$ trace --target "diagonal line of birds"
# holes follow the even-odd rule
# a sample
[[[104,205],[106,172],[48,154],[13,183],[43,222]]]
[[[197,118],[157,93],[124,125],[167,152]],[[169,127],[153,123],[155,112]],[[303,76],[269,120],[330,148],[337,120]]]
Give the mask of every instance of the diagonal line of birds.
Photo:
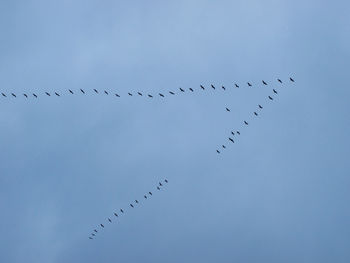
[[[228,140],[230,143],[231,144],[235,143],[235,140],[232,138],[237,135],[241,135],[241,133],[240,131],[236,129],[237,130],[231,130]],[[260,104],[258,104],[257,107],[258,108],[254,110],[252,114],[255,118],[259,116],[259,113],[263,110],[263,106]],[[275,96],[278,95],[278,91],[274,87],[272,90],[273,94],[267,96],[267,100],[271,102],[272,101],[273,101]],[[220,148],[216,149],[217,154],[221,154],[223,152],[218,149],[222,149],[224,150],[229,146],[226,144],[222,144]],[[248,126],[249,124],[250,123],[246,120],[243,120],[242,123],[243,126]],[[231,111],[227,106],[225,111],[230,113]],[[294,79],[290,77],[289,80],[294,83],[295,81]],[[267,82],[266,83],[263,79],[262,83],[266,86],[268,85]],[[283,83],[282,80],[278,79],[277,80],[278,82],[282,84]],[[248,82],[248,86],[251,86],[252,84]]]
[[[59,91],[49,92],[48,91],[37,93],[39,92],[30,92],[18,94],[11,92],[8,93],[2,92],[0,97],[18,99],[22,97],[26,99],[32,98],[37,99],[41,97],[61,97],[66,95],[71,96],[80,94],[81,95],[97,95],[101,94],[107,96],[113,96],[117,98],[126,97],[144,97],[150,99],[152,99],[156,97],[163,98],[167,96],[172,96],[181,94],[187,92],[188,93],[192,93],[198,90],[202,91],[209,90],[219,90],[226,91],[228,88],[222,85],[221,87],[213,86],[215,85],[211,84],[208,88],[200,84],[198,88],[191,88],[185,89],[180,86],[179,91],[175,92],[174,90],[170,90],[166,93],[167,92],[160,92],[156,94],[153,94],[141,92],[128,92],[125,94],[117,93],[105,90],[101,90],[95,89],[89,90],[80,88],[76,90],[69,89],[64,92],[57,92]],[[251,82],[247,82],[245,87],[253,87],[253,84]],[[239,88],[241,87],[238,83],[234,83],[233,88]],[[264,85],[268,85],[263,79],[262,82]],[[282,79],[277,79],[278,82],[282,83]],[[293,78],[290,78],[290,81],[294,82]]]
[[[117,212],[113,212],[113,216],[109,217],[106,219],[108,223],[103,223],[105,222],[100,223],[97,228],[94,229],[88,238],[91,240],[97,237],[97,234],[102,230],[109,224],[112,224],[115,220],[116,219],[123,215],[123,216],[127,213],[127,209],[125,208],[120,208]],[[150,191],[142,196],[144,197],[140,199],[136,199],[128,205],[128,209],[133,209],[142,204],[141,200],[145,201],[153,196],[153,195],[152,191]],[[164,185],[164,184],[168,184],[168,180],[166,178],[163,182],[159,182],[155,190],[160,191]]]

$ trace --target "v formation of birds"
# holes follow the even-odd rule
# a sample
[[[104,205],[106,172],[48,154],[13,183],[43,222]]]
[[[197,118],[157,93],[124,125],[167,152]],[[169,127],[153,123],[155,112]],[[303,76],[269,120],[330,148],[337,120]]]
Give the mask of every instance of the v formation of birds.
[[[106,96],[113,95],[117,98],[123,97],[118,93],[113,93],[106,90],[100,91],[96,89],[90,91],[82,89],[75,90],[69,89],[64,94],[56,91],[50,93],[50,92],[39,93],[35,92],[18,94],[11,92],[7,93],[1,92],[1,96],[4,98],[10,98],[17,99],[21,96],[26,99],[32,98],[37,99],[44,96],[49,97],[53,96],[58,97],[65,95],[78,95],[76,94],[85,95],[92,94],[97,95],[101,93]],[[244,126],[249,126],[250,121],[246,119],[242,121],[242,126],[239,128],[231,130],[227,138],[227,143],[224,143],[216,149],[216,154],[222,154],[229,144],[234,144],[236,140],[235,137],[242,135],[240,129]],[[136,199],[128,205],[128,209],[133,209],[140,205],[141,205],[141,200],[145,201],[153,196],[152,190],[147,193],[140,199]],[[107,218],[107,225],[111,223],[117,218],[125,214],[127,210],[126,208],[120,208],[117,212],[113,212],[113,216]],[[170,90],[168,93],[163,92],[157,94],[160,98],[164,98],[167,96],[173,96],[180,93],[186,93],[185,89],[180,87],[178,93]],[[152,99],[157,95],[139,92],[135,93],[129,92],[124,96],[138,96]],[[95,238],[100,230],[104,229],[106,224],[102,222],[91,233],[88,238],[91,240]],[[200,85],[198,89],[202,91],[209,89],[215,90],[220,89],[224,91],[228,88],[221,86],[221,88],[215,87],[212,83],[209,88],[202,85]],[[256,109],[254,109],[251,115],[256,118],[264,108],[263,103],[257,105]],[[277,88],[273,88],[270,95],[267,96],[266,101],[270,102],[274,100],[275,97],[278,93]],[[168,180],[164,178],[164,181],[158,183],[155,189],[159,191],[163,188],[164,184],[168,184]],[[225,109],[227,113],[231,112],[230,108],[226,105]],[[254,85],[250,82],[246,82],[248,88]],[[263,86],[269,86],[266,81],[262,80]],[[288,80],[293,83],[296,82],[291,76]],[[240,88],[240,86],[235,82],[233,88]],[[191,93],[195,91],[194,87],[187,90]],[[284,82],[280,79],[276,80],[281,84]]]

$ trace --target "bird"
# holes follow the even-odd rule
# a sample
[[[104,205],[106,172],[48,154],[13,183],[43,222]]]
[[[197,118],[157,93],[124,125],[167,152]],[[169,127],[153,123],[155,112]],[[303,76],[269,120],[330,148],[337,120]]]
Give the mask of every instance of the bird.
[[[113,214],[117,217],[118,217],[118,214],[116,213]]]
[[[147,197],[148,196],[144,195],[144,198],[147,199]]]
[[[234,84],[236,88],[239,88],[239,85],[235,83],[236,84]]]
[[[152,192],[149,192],[150,195],[152,195]]]
[[[60,96],[56,91],[55,94],[56,96]]]
[[[274,99],[270,96],[267,97],[271,100],[272,100]]]
[[[6,94],[2,93],[1,93],[3,97],[7,97]]]
[[[258,105],[260,109],[264,109],[263,108],[260,104]]]
[[[93,233],[90,235],[95,236],[97,236]]]
[[[223,90],[227,90],[226,89],[223,85],[222,88]]]
[[[91,237],[89,237],[89,239],[94,239]]]
[[[85,94],[85,91],[82,89],[79,90],[84,94]]]
[[[293,82],[295,82],[293,78],[290,77],[290,81]]]
[[[255,111],[254,114],[255,116],[259,116],[258,115]]]
[[[136,201],[134,202],[138,204],[139,203],[138,200],[134,200]]]
[[[167,179],[163,180],[167,183],[168,183],[168,180]]]
[[[230,132],[232,133],[230,134],[235,135],[233,131]]]
[[[102,224],[99,225],[104,228],[104,225]]]
[[[153,96],[149,94],[148,93],[148,97],[153,98]]]
[[[226,107],[226,111],[229,112],[230,112],[230,109]]]
[[[72,94],[74,94],[72,90],[69,89],[69,92]]]
[[[188,89],[192,92],[195,91],[191,88]]]
[[[277,78],[278,82],[282,83],[282,82],[279,78],[278,80]]]
[[[248,86],[250,86],[251,88],[252,84],[248,82],[247,82]]]
[[[120,209],[121,212],[124,213],[123,209]]]
[[[133,208],[135,207],[131,204],[129,205]]]
[[[138,95],[142,96],[142,93],[141,92],[137,92],[138,94]]]
[[[160,93],[158,94],[162,97],[164,97],[164,95]]]
[[[128,92],[129,97],[130,96],[134,96],[132,94]]]
[[[45,92],[47,96],[49,96],[51,95],[47,92]]]
[[[13,93],[11,93],[12,96],[16,98],[16,95]]]
[[[120,95],[116,93],[115,96],[120,97]]]
[[[23,95],[27,98],[28,98],[28,95],[24,93]]]
[[[103,92],[107,95],[109,95],[109,94],[106,90]]]
[[[95,229],[94,230],[97,234],[98,231]]]
[[[238,131],[235,132],[239,135],[240,135],[240,132]]]
[[[157,189],[160,190],[160,187],[157,186]]]
[[[267,84],[263,79],[262,82],[264,85],[268,85]]]
[[[33,95],[36,99],[37,97],[37,96],[34,92]]]
[[[247,125],[248,125],[248,122],[246,121],[243,122]]]
[[[113,222],[112,221],[109,217],[108,220],[109,222]]]
[[[276,90],[274,88],[273,91],[275,94],[278,94]]]
[[[219,154],[220,154],[220,151],[218,150],[215,151]]]
[[[228,139],[233,143],[234,143],[234,140],[231,138]]]
[[[96,91],[94,92],[98,94],[99,92],[95,89],[92,90]]]
[[[162,182],[159,182],[159,186],[164,186],[160,183]]]
[[[204,86],[202,85],[200,85],[201,89],[205,90]]]
[[[169,91],[170,94],[175,95],[175,93],[171,91]]]
[[[181,88],[179,88],[181,92],[185,92],[185,90],[180,87]]]
[[[226,149],[226,146],[224,145],[221,146],[223,147],[221,148]]]
[[[211,83],[211,87],[215,90],[215,86],[212,84]]]

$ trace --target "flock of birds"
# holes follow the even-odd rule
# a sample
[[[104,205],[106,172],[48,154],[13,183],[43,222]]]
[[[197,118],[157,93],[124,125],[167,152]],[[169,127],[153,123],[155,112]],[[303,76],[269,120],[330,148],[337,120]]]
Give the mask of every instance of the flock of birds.
[[[128,205],[129,209],[133,209],[141,204],[141,200],[136,199]],[[113,211],[114,219],[119,217],[120,216],[125,214],[126,212],[126,208],[120,208],[118,213]],[[157,190],[160,191],[164,185],[164,183],[167,184],[169,180],[165,179],[163,183],[161,182],[160,181],[156,187]],[[95,238],[99,231],[95,228],[92,232],[88,238],[91,240]],[[146,200],[154,195],[153,194],[150,190],[148,193],[144,194],[143,199]],[[105,224],[104,223],[100,223],[98,228],[101,230],[105,228]],[[113,218],[113,216],[107,218],[108,223],[106,224],[110,224],[114,221],[110,218]]]
[[[241,135],[241,132],[238,130],[231,130],[229,135],[228,140],[231,144],[235,142],[233,138],[236,135]],[[262,110],[263,108],[264,107],[260,104],[257,105],[257,111],[256,109],[253,113],[254,117],[256,117],[260,114],[258,112]],[[270,95],[267,97],[269,101],[273,101],[274,99],[274,97],[273,96],[278,94],[277,90],[276,89],[272,89],[273,95]],[[243,120],[242,125],[246,126],[250,125],[249,124],[247,120]],[[224,149],[223,150],[227,148],[227,146],[226,144],[222,144],[220,148]],[[267,86],[268,84],[263,79],[262,81],[263,85]],[[289,79],[291,82],[295,82],[295,80],[294,79],[290,77]],[[216,149],[217,154],[221,154],[221,151],[218,149]],[[281,84],[283,83],[281,79],[277,79],[277,81]],[[226,112],[231,112],[231,111],[227,106],[226,108]],[[248,86],[252,86],[253,85],[249,82],[248,81]]]

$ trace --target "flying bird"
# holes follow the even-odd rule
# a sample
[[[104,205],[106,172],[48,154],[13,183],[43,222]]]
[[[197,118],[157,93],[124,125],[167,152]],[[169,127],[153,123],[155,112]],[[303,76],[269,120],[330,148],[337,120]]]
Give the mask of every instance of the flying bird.
[[[200,85],[201,89],[205,90],[204,86],[202,85]]]
[[[290,81],[295,82],[293,78],[290,77]]]
[[[181,92],[185,92],[185,90],[180,87],[181,88],[179,88]]]
[[[160,190],[160,187],[157,186],[157,189]]]
[[[150,195],[152,195],[152,192],[149,192]]]
[[[169,91],[170,94],[175,95],[175,93],[171,91]]]
[[[153,96],[149,94],[148,93],[148,97],[153,98]]]
[[[253,85],[251,83],[247,82],[248,86],[251,87]]]
[[[267,84],[263,79],[262,82],[264,85],[268,85]]]
[[[232,133],[230,134],[235,135],[233,131],[230,132]]]
[[[129,205],[133,208],[135,207],[131,204]]]
[[[158,94],[162,97],[164,97],[164,95],[160,93]]]
[[[129,97],[130,96],[134,96],[132,94],[128,92]]]
[[[134,202],[138,204],[139,203],[138,200],[134,200],[136,201]]]
[[[276,79],[281,83],[283,82],[279,79]]]
[[[168,180],[167,179],[163,180],[167,183],[168,183]]]
[[[239,88],[239,85],[235,83],[236,84],[234,84],[236,88]]]
[[[47,96],[49,96],[51,95],[47,92],[45,92]]]
[[[246,121],[243,122],[247,125],[248,125],[248,122]]]
[[[192,92],[195,91],[191,88],[188,89]]]
[[[212,84],[211,83],[211,87],[215,90],[215,86]]]
[[[258,115],[255,111],[254,114],[255,116],[259,116]]]
[[[226,146],[224,145],[222,145],[222,148],[226,149]]]
[[[124,213],[123,209],[120,209],[121,212]]]
[[[220,154],[220,151],[218,150],[215,151],[219,154]]]
[[[72,90],[69,89],[69,92],[72,94],[74,94]]]
[[[37,97],[37,95],[33,93],[33,95],[36,99]]]
[[[223,85],[222,88],[223,90],[227,90],[226,89]]]
[[[3,97],[7,97],[6,94],[2,93],[1,93]]]
[[[260,109],[264,109],[263,108],[260,104],[258,105]]]
[[[148,196],[144,195],[144,198],[147,199],[147,197]]]
[[[91,237],[89,237],[89,239],[94,239]]]
[[[110,95],[109,94],[105,89],[104,92],[106,95]]]
[[[99,92],[95,89],[92,90],[96,91],[94,92],[98,94]]]
[[[238,131],[235,132],[239,135],[240,135],[240,132]]]
[[[142,96],[142,93],[141,92],[137,92],[138,94],[138,95]]]
[[[11,93],[12,96],[16,98],[16,95],[13,93]]]
[[[271,100],[272,100],[274,99],[270,96],[267,97]]]
[[[56,96],[60,96],[56,91],[55,94]]]
[[[234,143],[234,140],[231,138],[228,139],[233,143]]]
[[[102,224],[99,225],[104,228],[104,225]]]
[[[274,88],[273,91],[275,94],[278,94],[276,90]]]
[[[112,221],[109,217],[108,220],[109,222],[113,222]]]
[[[23,95],[27,98],[28,98],[28,95],[24,93]]]
[[[229,112],[230,112],[230,109],[226,107],[226,111]]]
[[[98,231],[95,229],[94,230],[97,234]]]
[[[116,93],[115,96],[120,97],[120,95]]]
[[[162,182],[159,182],[159,186],[164,186],[160,183]]]
[[[113,214],[117,217],[118,217],[118,214],[116,213]]]
[[[90,235],[95,236],[97,236],[93,233]]]
[[[85,91],[82,89],[79,90],[84,94],[85,94]]]

